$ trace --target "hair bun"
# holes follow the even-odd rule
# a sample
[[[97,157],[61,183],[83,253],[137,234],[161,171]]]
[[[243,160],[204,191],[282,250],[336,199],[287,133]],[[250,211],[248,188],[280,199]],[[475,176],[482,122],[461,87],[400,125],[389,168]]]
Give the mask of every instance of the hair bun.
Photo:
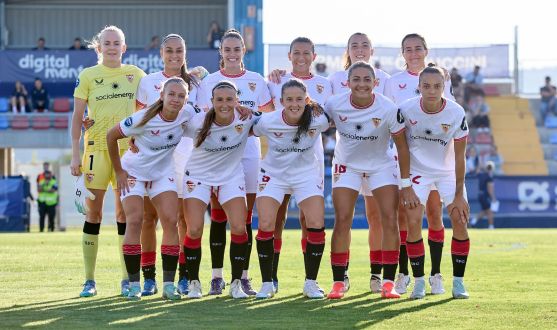
[[[430,67],[437,67],[436,63],[432,62],[429,62],[427,66]]]

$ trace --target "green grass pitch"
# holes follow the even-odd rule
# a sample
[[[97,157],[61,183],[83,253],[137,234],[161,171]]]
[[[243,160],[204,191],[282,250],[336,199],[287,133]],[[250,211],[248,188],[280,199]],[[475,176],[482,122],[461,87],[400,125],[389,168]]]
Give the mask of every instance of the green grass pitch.
[[[92,298],[77,298],[84,280],[81,247],[81,230],[77,228],[55,233],[0,234],[0,329],[96,329],[100,328],[173,329],[338,329],[351,328],[426,329],[557,329],[557,286],[555,279],[557,272],[557,229],[524,229],[470,230],[471,248],[465,280],[471,297],[467,300],[452,300],[452,269],[449,238],[445,245],[442,267],[447,293],[442,295],[427,295],[425,299],[417,301],[410,300],[407,294],[397,300],[384,300],[369,291],[369,253],[366,230],[354,230],[352,236],[350,275],[352,287],[343,300],[308,300],[301,295],[304,278],[299,230],[285,231],[279,269],[280,292],[270,300],[258,301],[253,298],[245,300],[234,300],[225,295],[218,297],[205,297],[200,300],[163,301],[160,295],[144,297],[139,302],[128,302],[119,295],[120,272],[117,244],[116,227],[101,228],[100,245],[96,277],[99,294]],[[207,294],[211,272],[207,227],[203,243],[203,254],[201,274],[203,293]],[[318,280],[327,293],[331,289],[332,279],[329,256],[330,244],[327,244]],[[261,282],[256,254],[253,250],[250,272],[255,289],[259,289]],[[161,284],[161,260],[158,254],[157,261],[159,288]],[[225,263],[226,280],[230,280],[230,269],[227,256]],[[430,261],[426,256],[426,274]],[[451,238],[451,231],[447,229],[446,237]],[[327,240],[333,231],[327,230]]]

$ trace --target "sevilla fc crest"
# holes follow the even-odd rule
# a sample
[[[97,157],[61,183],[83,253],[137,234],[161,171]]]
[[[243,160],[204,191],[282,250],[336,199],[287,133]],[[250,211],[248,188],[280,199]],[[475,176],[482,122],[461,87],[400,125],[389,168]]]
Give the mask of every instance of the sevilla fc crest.
[[[128,183],[128,184],[130,188],[134,188],[137,182],[137,180],[135,179],[129,178],[127,179]]]
[[[87,181],[90,183],[93,181],[95,175],[93,174],[86,174]]]
[[[315,128],[312,128],[308,130],[308,134],[310,138],[313,138],[315,136],[316,130]]]
[[[256,88],[256,83],[248,83],[249,87],[252,92],[255,92]]]
[[[445,133],[447,133],[450,129],[451,125],[447,124],[441,124],[442,131]]]
[[[126,75],[127,80],[131,83],[132,83],[134,79],[134,75],[130,74]]]
[[[381,118],[372,118],[372,122],[375,128],[378,128],[379,127],[381,122]]]
[[[262,183],[260,184],[259,185],[259,190],[260,192],[264,190],[266,186],[266,183]]]
[[[235,126],[236,131],[239,135],[240,134],[243,132],[243,124],[239,124]]]
[[[190,194],[196,187],[195,183],[191,182],[192,181],[187,181],[187,190]]]
[[[324,90],[324,86],[318,85],[316,85],[317,92],[320,94],[322,94],[323,90]]]
[[[340,174],[339,173],[335,173],[333,176],[335,184],[339,179],[340,177]]]

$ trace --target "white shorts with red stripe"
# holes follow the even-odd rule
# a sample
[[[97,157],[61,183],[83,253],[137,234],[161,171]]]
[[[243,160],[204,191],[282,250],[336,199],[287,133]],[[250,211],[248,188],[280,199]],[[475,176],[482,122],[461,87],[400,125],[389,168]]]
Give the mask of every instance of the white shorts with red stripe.
[[[183,185],[184,187],[183,193],[184,199],[192,198],[196,198],[202,201],[206,204],[208,204],[211,198],[211,192],[215,195],[218,201],[221,205],[234,198],[241,197],[246,198],[246,189],[243,172],[242,175],[229,181],[229,182],[219,186],[214,186],[203,183],[203,180],[185,176]]]
[[[154,181],[141,181],[134,179],[128,179],[128,185],[131,191],[124,193],[126,194],[119,197],[123,201],[126,197],[133,196],[147,197],[152,199],[159,194],[168,191],[172,191],[177,192],[177,187],[175,178],[174,171],[168,173],[162,178],[158,180]]]
[[[353,170],[344,165],[333,163],[332,189],[333,188],[343,187],[352,189],[362,193],[365,196],[371,196],[372,191],[380,187],[388,185],[397,185],[397,170],[394,161],[392,167],[388,167],[375,172],[369,173]]]
[[[245,188],[247,194],[253,194],[257,193],[258,175],[260,171],[260,165],[261,159],[258,157],[244,157],[241,161],[242,166],[245,177]]]
[[[439,192],[440,196],[446,207],[454,201],[456,186],[456,177],[454,172],[449,174],[437,175],[424,174],[411,168],[411,174],[410,178],[412,183],[413,190],[420,199],[421,204],[425,206],[431,191],[434,187]],[[466,188],[464,185],[463,190],[465,199],[467,200],[467,195]]]
[[[324,183],[323,179],[318,176],[309,177],[308,180],[301,182],[289,182],[269,176],[264,173],[260,173],[258,182],[259,186],[258,187],[257,198],[262,197],[270,197],[276,200],[281,204],[285,195],[289,194],[293,195],[298,203],[312,196],[319,196],[323,197],[323,189]]]

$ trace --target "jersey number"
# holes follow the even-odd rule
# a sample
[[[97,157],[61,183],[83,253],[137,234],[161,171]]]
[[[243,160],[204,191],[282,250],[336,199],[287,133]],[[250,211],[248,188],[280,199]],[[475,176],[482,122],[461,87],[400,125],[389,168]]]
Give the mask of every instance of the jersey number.
[[[265,176],[263,176],[262,179],[263,182],[269,182],[270,178],[271,177]]]
[[[89,156],[90,158],[90,171],[94,170],[93,169],[93,157],[95,156],[91,155]]]

